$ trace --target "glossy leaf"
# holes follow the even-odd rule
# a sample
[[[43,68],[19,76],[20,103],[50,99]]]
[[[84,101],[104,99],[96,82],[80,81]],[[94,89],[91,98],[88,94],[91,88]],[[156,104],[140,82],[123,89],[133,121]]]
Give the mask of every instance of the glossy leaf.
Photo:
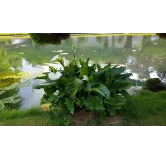
[[[102,84],[99,84],[94,86],[96,88],[92,88],[88,90],[91,92],[96,92],[100,94],[105,97],[107,98],[105,99],[110,99],[110,92],[106,86]]]
[[[86,109],[94,110],[99,111],[104,110],[103,102],[102,98],[101,98],[97,96],[88,96],[87,100],[85,100],[84,104],[86,107]]]
[[[65,98],[65,105],[66,103],[68,110],[69,108],[70,113],[73,114],[74,112],[74,101],[70,98]]]

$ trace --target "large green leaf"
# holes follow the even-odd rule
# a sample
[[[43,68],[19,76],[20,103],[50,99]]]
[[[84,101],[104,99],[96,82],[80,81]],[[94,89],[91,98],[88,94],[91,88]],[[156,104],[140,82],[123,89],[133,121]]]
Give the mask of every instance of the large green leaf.
[[[114,79],[115,80],[126,80],[133,74],[131,73],[127,73],[123,74],[120,74],[115,76]]]
[[[70,98],[65,98],[65,103],[67,106],[71,114],[75,113],[74,112],[74,101]]]
[[[81,89],[83,82],[81,79],[77,78],[73,78],[73,80],[69,80],[71,81],[65,86],[65,89],[66,93],[72,93],[74,96],[79,90],[80,89]]]
[[[112,97],[110,97],[109,101],[108,99],[104,99],[104,103],[110,106],[115,106],[116,102],[115,104],[115,99]]]
[[[33,79],[47,79],[48,77],[48,75],[43,75],[45,76],[40,76]]]
[[[66,76],[61,76],[57,81],[59,85],[63,86],[67,85],[68,81],[69,83],[69,78],[65,77]]]
[[[80,98],[76,98],[76,105],[80,106],[78,107],[83,107],[85,99],[84,97],[78,97]]]
[[[69,63],[69,66],[66,66],[64,72],[70,75],[77,75],[75,74],[79,71],[79,67],[74,64],[74,62]]]
[[[131,84],[125,81],[117,81],[111,85],[111,89],[116,89],[117,90],[121,89],[125,89],[129,87]]]
[[[94,110],[95,111],[99,111],[104,110],[103,103],[103,102],[102,98],[101,98],[97,96],[90,96],[87,98],[88,99],[84,101],[84,105],[86,106],[86,109]]]
[[[48,78],[48,74],[51,72],[45,72],[43,73],[42,74],[42,75],[35,78],[33,79],[47,79]]]
[[[124,96],[128,97],[129,95],[129,94],[126,90],[122,90],[118,92]]]
[[[83,81],[77,78],[73,81],[74,87],[73,85],[74,89],[73,95],[77,95],[75,94],[81,89],[83,82]]]
[[[124,67],[120,67],[114,66],[116,67],[112,67],[110,70],[111,76],[113,77],[122,73],[125,73],[123,72],[127,69]]]
[[[45,82],[47,83],[36,84],[33,86],[35,90],[36,89],[47,88],[52,86],[56,84],[58,82]]]
[[[99,85],[95,85],[94,88],[93,88],[88,91],[92,92],[96,92],[100,94],[106,98],[106,99],[110,99],[110,92],[106,86],[102,84],[97,84]]]
[[[111,64],[109,64],[103,68],[99,68],[99,65],[98,68],[99,69],[98,72],[94,72],[93,74],[95,77],[99,77],[101,75],[105,72],[108,71],[110,71],[111,67]]]
[[[90,82],[88,83],[87,84],[86,89],[87,91],[91,89],[92,87],[93,86],[97,84],[96,82]]]

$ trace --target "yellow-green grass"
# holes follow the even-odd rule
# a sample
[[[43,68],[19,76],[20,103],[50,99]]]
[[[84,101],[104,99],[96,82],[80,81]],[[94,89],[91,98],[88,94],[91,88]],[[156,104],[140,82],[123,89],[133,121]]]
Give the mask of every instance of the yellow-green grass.
[[[44,126],[51,125],[51,120],[48,112],[45,112],[40,109],[40,107],[32,107],[32,108],[24,110],[4,110],[0,112],[0,126]]]
[[[0,36],[10,36],[17,35],[15,36],[22,35],[29,35],[29,33],[0,33]]]
[[[97,37],[112,36],[127,36],[142,35],[155,35],[155,33],[116,33],[100,34],[87,34],[81,33],[83,34],[71,34],[71,37]],[[12,39],[15,38],[19,38],[17,37],[22,38],[30,38],[29,34],[27,33],[16,33],[18,34],[12,33],[0,33],[0,38],[3,39],[3,38],[6,39],[7,37]]]
[[[20,118],[16,118],[11,120],[10,118],[10,120],[0,121],[0,126],[49,126],[51,125],[50,122],[49,116],[27,116],[29,117]]]

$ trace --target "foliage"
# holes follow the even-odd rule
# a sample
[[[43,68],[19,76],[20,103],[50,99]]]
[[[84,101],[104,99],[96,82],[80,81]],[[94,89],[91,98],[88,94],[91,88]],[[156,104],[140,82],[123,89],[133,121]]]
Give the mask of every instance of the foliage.
[[[18,84],[16,83],[12,84],[11,86],[3,87],[5,88],[0,88],[0,111],[2,111],[4,109],[10,109],[10,110],[14,109],[19,108],[20,105],[19,104],[21,103],[21,99],[18,93],[19,92],[18,88]]]
[[[17,55],[13,55],[11,54],[9,55],[6,50],[7,49],[5,49],[2,47],[0,47],[0,65],[1,63],[0,68],[0,72],[3,72],[12,73],[12,70],[9,68],[12,67],[15,69],[17,68],[21,65],[22,61],[22,58]]]
[[[149,79],[145,82],[144,90],[145,89],[147,89],[151,91],[157,91],[166,90],[166,85],[162,84],[159,78],[151,78]]]
[[[132,99],[132,104],[131,101],[127,103],[122,109],[122,116],[124,116],[127,121],[126,125],[166,125],[166,101],[165,96],[166,98],[166,92],[164,91],[158,92],[154,92],[147,90],[142,90],[139,94],[131,97]]]
[[[5,72],[3,71],[9,70],[10,66],[9,59],[9,57],[5,49],[4,48],[0,48],[0,65],[1,63],[0,68],[0,72]]]
[[[35,86],[35,88],[44,88],[45,93],[41,101],[42,104],[47,103],[51,103],[51,109],[56,113],[62,114],[62,117],[68,119],[68,114],[73,114],[75,109],[80,108],[86,108],[87,110],[96,111],[100,112],[100,116],[101,118],[108,114],[113,117],[121,108],[126,102],[127,98],[129,95],[125,89],[131,85],[129,77],[133,74],[129,73],[124,74],[125,68],[121,67],[115,66],[113,67],[109,64],[103,68],[98,64],[89,65],[89,58],[85,61],[80,57],[78,61],[75,57],[74,51],[73,53],[74,60],[70,62],[65,59],[61,54],[54,57],[52,60],[53,63],[57,63],[62,66],[63,69],[59,70],[56,68],[50,66],[50,72],[44,73],[42,77],[37,77],[37,79],[44,79],[45,83]]]
[[[60,44],[62,40],[67,40],[65,39],[69,38],[70,34],[68,33],[29,33],[29,34],[34,41],[35,42],[42,45],[45,44]]]

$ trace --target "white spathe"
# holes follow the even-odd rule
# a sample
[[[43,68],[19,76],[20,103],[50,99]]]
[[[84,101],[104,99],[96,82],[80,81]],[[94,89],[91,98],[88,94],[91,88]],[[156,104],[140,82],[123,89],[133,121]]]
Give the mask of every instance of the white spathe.
[[[68,66],[69,65],[69,61],[64,58],[66,57],[63,57],[62,60],[63,60],[64,66]]]
[[[53,93],[56,97],[59,93],[59,90],[55,90],[57,91]]]
[[[82,80],[88,81],[88,79],[87,75],[84,75]]]
[[[52,61],[56,61],[59,57],[59,55],[57,55],[53,57],[51,61],[52,63]]]
[[[57,80],[62,76],[61,72],[55,72],[57,73],[51,72],[48,74],[49,79],[52,80]]]

